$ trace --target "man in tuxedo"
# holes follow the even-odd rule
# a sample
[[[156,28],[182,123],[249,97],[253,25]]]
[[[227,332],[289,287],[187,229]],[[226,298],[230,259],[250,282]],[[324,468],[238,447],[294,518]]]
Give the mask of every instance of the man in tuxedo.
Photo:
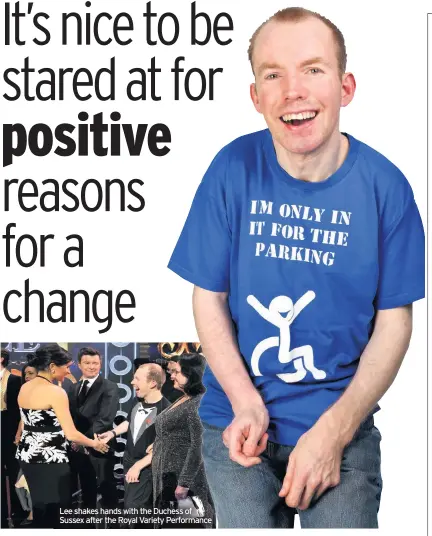
[[[93,348],[85,347],[78,352],[78,366],[82,373],[82,379],[68,390],[70,409],[76,428],[87,437],[93,438],[95,433],[100,434],[112,429],[113,423],[119,404],[119,396],[117,384],[100,376],[102,358],[99,352]],[[92,449],[86,449],[73,443],[70,458],[71,470],[79,476],[82,494],[83,506],[90,508],[96,507],[98,489],[102,496],[101,506],[105,508],[114,508],[117,504],[117,494],[114,473],[114,466],[115,462],[114,451],[110,450],[107,454],[101,454]]]
[[[1,528],[8,528],[8,498],[6,477],[8,477],[9,483],[9,491],[11,507],[11,517],[19,517],[22,512],[18,497],[15,491],[15,485],[19,469],[19,464],[15,457],[16,452],[15,437],[20,420],[20,414],[17,400],[21,384],[21,378],[10,373],[7,367],[9,363],[9,351],[1,349],[0,376],[1,379],[0,390],[1,430],[1,483],[2,487],[1,498]]]
[[[142,364],[142,359],[135,360],[136,371],[131,384],[135,389],[138,400],[131,410],[126,420],[112,430],[99,437],[107,442],[121,434],[127,433],[127,440],[123,458],[125,479],[124,508],[152,508],[153,504],[152,496],[152,482],[151,457],[147,451],[148,447],[153,444],[155,437],[155,431],[154,422],[158,414],[171,404],[162,394],[162,388],[166,379],[166,374],[161,366],[153,362],[146,362]]]

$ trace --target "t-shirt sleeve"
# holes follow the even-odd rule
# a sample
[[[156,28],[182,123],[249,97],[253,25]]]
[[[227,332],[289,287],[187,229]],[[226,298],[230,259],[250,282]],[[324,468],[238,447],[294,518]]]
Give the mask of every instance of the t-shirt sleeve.
[[[403,306],[425,297],[425,244],[423,227],[419,212],[409,185],[405,181],[402,195],[394,195],[394,202],[389,202],[384,215],[380,233],[379,254],[379,277],[378,290],[376,298],[376,309],[389,309]]]
[[[229,290],[229,275],[231,244],[231,231],[228,220],[226,182],[227,155],[225,150],[222,150],[213,161],[206,173],[195,195],[189,214],[168,265],[170,269],[186,280],[204,289],[216,292],[225,292]]]

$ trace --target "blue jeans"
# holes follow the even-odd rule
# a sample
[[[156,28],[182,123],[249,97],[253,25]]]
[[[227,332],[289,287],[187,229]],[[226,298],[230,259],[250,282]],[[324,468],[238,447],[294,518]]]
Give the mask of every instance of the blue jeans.
[[[228,450],[222,442],[222,429],[204,423],[203,448],[203,457],[209,486],[214,501],[219,528],[292,528],[294,524],[294,514],[298,513],[302,528],[377,528],[382,481],[380,471],[380,434],[371,415],[360,427],[350,444],[344,450],[341,466],[341,477],[339,485],[326,491],[321,497],[306,510],[298,511],[287,507],[283,499],[278,496],[286,470],[288,459],[294,447],[280,445],[270,442],[262,456],[262,463],[250,468],[245,468],[230,460]]]

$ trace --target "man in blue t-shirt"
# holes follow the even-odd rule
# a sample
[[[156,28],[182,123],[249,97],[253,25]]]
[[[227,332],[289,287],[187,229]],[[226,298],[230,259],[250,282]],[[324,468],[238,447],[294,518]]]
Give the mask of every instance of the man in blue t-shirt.
[[[169,267],[195,285],[193,302],[196,325],[209,366],[204,377],[207,389],[199,411],[205,428],[203,452],[208,480],[216,507],[219,527],[292,527],[294,511],[298,511],[302,528],[376,528],[381,490],[379,432],[372,421],[378,402],[395,378],[409,343],[412,323],[412,302],[424,297],[424,234],[411,188],[402,173],[382,155],[339,129],[340,108],[349,104],[355,94],[355,77],[346,71],[346,54],[343,35],[330,21],[301,7],[281,10],[257,29],[250,42],[249,55],[256,82],[251,85],[251,99],[268,124],[268,129],[239,138],[222,149],[211,164],[197,192]]]

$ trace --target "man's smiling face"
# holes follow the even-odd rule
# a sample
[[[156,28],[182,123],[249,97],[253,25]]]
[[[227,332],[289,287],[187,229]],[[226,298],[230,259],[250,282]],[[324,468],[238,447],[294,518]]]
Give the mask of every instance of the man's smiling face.
[[[341,106],[346,106],[353,98],[355,87],[354,77],[349,73],[341,75],[338,64],[337,49],[332,32],[322,21],[312,17],[298,22],[270,22],[263,27],[256,38],[253,55],[253,65],[256,83],[251,85],[251,97],[257,111],[263,114],[273,138],[275,145],[290,153],[308,154],[321,147],[332,138],[339,135],[339,116]]]

